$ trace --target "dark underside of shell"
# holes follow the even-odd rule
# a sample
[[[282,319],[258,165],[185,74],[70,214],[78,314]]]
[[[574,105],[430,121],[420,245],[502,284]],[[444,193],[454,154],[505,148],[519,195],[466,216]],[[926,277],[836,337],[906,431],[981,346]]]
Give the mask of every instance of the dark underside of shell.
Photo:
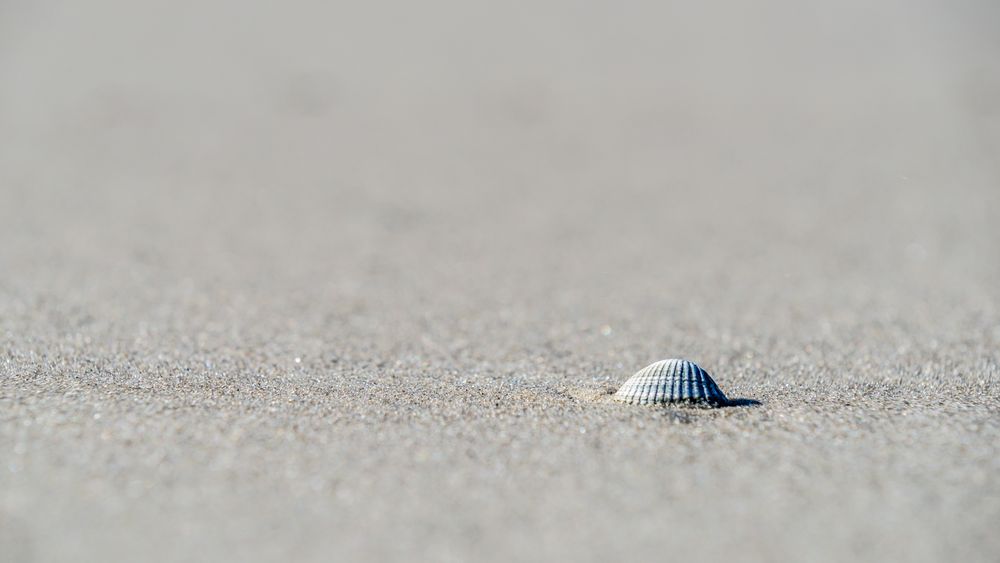
[[[729,401],[709,375],[709,374],[693,363],[682,360],[666,360],[652,364],[638,372],[626,381],[614,396],[615,400],[626,403],[644,405],[673,403],[698,405],[715,407],[728,405]]]

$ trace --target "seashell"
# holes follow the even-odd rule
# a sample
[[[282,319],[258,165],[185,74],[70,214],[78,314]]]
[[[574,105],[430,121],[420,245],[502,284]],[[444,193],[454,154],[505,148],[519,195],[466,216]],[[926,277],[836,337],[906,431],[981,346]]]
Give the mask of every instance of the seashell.
[[[643,405],[673,403],[690,403],[706,405],[715,407],[724,406],[730,403],[709,374],[692,362],[680,359],[667,359],[652,364],[637,372],[624,383],[614,395],[614,400],[626,403]]]

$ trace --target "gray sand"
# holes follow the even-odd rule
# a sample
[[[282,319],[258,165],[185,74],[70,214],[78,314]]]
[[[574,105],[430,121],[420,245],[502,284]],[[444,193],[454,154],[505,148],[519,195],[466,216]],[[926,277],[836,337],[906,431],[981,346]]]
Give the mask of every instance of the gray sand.
[[[357,9],[315,3],[50,3],[13,0],[0,8],[0,558],[9,561],[258,560],[460,561],[670,559],[997,561],[1000,555],[1000,55],[994,2],[837,3],[808,9],[795,2],[743,3],[723,9],[538,1],[515,7],[425,2]],[[607,395],[639,367],[673,355],[699,362],[730,397],[760,400],[761,406],[708,410],[627,407]]]

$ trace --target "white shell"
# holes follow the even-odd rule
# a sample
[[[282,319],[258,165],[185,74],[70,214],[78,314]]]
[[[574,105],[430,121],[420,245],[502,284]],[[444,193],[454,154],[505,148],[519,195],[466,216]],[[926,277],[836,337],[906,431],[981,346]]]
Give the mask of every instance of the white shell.
[[[624,383],[614,395],[614,400],[627,403],[646,405],[650,404],[687,402],[712,406],[723,406],[730,403],[708,373],[692,362],[679,359],[668,359],[651,364],[635,374]]]

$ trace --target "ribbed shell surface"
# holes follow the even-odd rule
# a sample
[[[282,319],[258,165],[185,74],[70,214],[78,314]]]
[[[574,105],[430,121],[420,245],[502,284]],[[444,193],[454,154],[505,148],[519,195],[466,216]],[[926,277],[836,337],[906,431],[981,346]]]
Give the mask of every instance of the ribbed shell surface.
[[[697,403],[713,406],[721,406],[727,404],[728,400],[707,372],[690,361],[676,359],[669,359],[654,363],[639,371],[625,382],[614,395],[614,399],[621,402],[644,405],[662,403],[678,403],[682,402]]]

